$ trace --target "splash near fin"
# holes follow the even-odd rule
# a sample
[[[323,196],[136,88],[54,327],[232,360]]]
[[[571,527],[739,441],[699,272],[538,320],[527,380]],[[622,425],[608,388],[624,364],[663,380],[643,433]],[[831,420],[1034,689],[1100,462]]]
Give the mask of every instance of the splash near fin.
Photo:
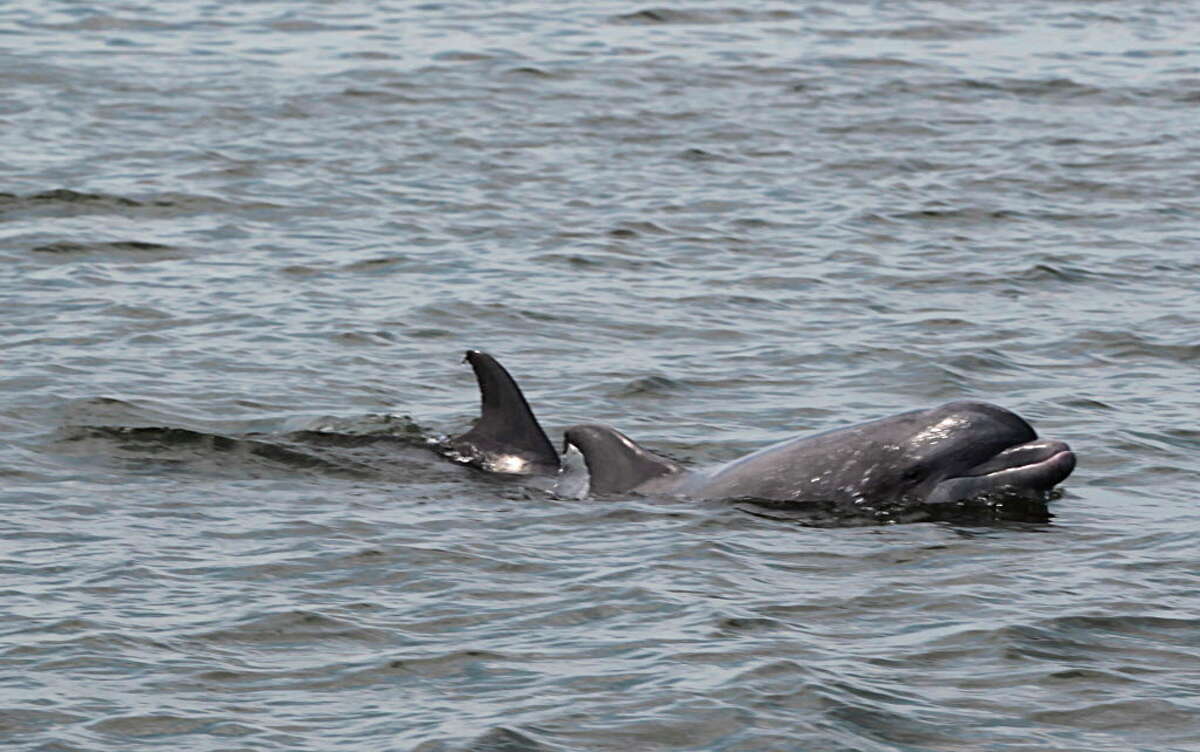
[[[514,379],[495,358],[479,350],[466,351],[465,360],[473,367],[481,394],[481,416],[470,431],[449,440],[450,446],[466,463],[491,472],[526,475],[555,474],[559,467],[559,456],[541,427]]]
[[[590,493],[599,495],[621,493],[632,490],[653,479],[684,472],[684,468],[677,463],[648,451],[623,434],[608,426],[586,424],[570,427],[564,434],[564,447],[573,446],[583,455],[590,478]]]

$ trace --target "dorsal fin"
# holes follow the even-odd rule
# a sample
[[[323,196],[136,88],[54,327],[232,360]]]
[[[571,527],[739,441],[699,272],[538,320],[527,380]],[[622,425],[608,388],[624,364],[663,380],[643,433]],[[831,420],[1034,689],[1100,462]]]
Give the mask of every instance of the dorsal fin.
[[[516,382],[502,365],[490,355],[477,350],[466,351],[464,359],[474,370],[481,394],[481,416],[469,431],[450,440],[451,446],[474,464],[490,471],[523,474],[543,474],[556,472],[559,466],[558,454],[538,422]]]
[[[631,490],[654,478],[683,472],[684,468],[677,463],[648,451],[615,429],[604,425],[586,424],[573,426],[566,431],[564,437],[564,451],[567,446],[575,446],[583,456],[590,478],[590,494],[614,494]]]

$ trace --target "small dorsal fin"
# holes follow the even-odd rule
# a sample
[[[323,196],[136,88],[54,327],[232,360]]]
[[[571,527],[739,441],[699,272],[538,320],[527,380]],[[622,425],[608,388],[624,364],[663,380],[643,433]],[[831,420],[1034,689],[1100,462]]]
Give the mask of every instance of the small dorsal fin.
[[[614,494],[631,490],[655,478],[683,472],[684,468],[676,462],[648,451],[620,432],[608,426],[592,424],[575,425],[566,430],[564,437],[564,452],[567,446],[574,446],[583,455],[590,478],[590,494]]]
[[[523,474],[543,474],[556,472],[559,466],[558,454],[538,422],[516,382],[502,365],[489,354],[476,350],[466,351],[464,360],[472,366],[481,392],[481,416],[469,431],[450,440],[450,445],[476,465],[490,471]]]

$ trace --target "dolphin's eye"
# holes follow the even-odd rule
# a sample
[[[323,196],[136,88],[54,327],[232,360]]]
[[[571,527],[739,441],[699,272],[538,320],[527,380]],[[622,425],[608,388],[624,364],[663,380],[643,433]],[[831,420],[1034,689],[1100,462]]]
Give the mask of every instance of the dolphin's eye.
[[[902,473],[901,477],[903,481],[914,483],[918,482],[926,476],[927,472],[925,468],[919,465],[908,468]]]

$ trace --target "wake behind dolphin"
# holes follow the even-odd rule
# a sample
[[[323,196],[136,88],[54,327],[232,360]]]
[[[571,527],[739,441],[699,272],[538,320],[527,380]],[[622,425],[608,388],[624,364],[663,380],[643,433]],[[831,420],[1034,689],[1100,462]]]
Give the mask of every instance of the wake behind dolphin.
[[[573,449],[581,453],[588,472],[588,494],[595,496],[630,493],[700,499],[756,499],[779,502],[890,503],[942,504],[997,494],[1042,500],[1075,469],[1075,455],[1064,442],[1040,438],[1026,421],[1009,410],[985,402],[957,401],[775,444],[723,465],[696,471],[646,449],[612,427],[596,424],[574,425],[564,432],[563,452]],[[558,473],[563,465],[516,383],[499,362],[485,353],[470,350],[465,357],[474,369],[481,390],[483,414],[473,429],[449,441],[461,461],[491,472],[530,475]]]

